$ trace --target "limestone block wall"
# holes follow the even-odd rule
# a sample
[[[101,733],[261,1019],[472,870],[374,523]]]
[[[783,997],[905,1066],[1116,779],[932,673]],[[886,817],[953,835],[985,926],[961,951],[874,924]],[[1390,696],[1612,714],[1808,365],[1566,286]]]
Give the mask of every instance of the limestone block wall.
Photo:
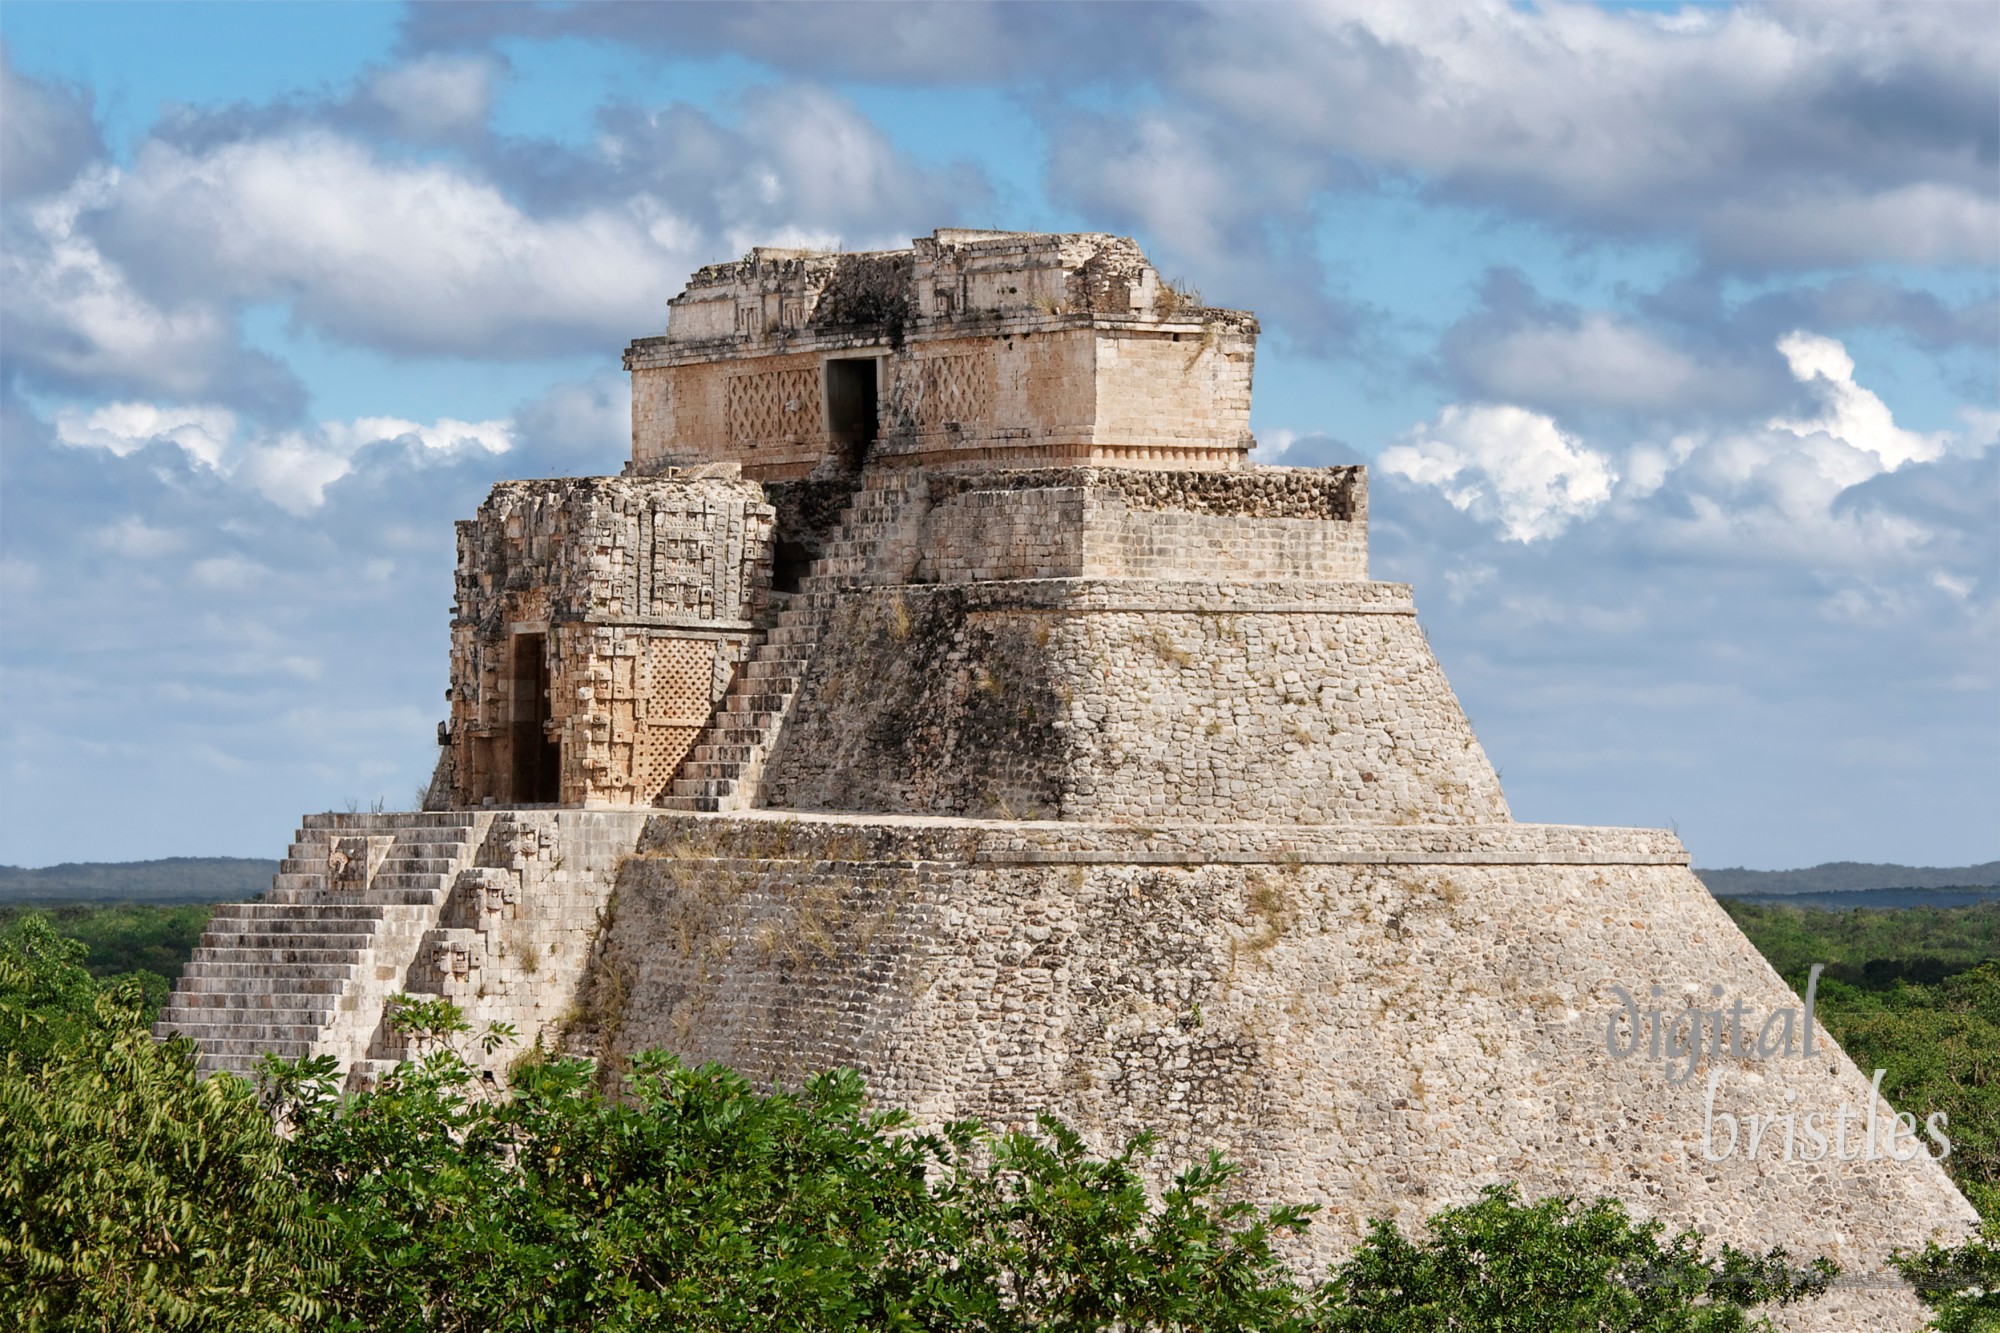
[[[1223,442],[1250,448],[1249,420],[1256,326],[1254,319],[1217,312],[1196,331],[1138,333],[1129,329],[1099,337],[1095,360],[1097,415],[1092,461],[1118,466],[1187,466],[1176,457],[1182,449],[1210,449]]]
[[[769,816],[662,817],[624,869],[594,975],[607,1055],[660,1046],[782,1086],[829,1065],[860,1068],[883,1104],[911,1107],[925,1125],[965,1116],[1004,1127],[1050,1109],[1106,1147],[1144,1126],[1163,1135],[1163,1167],[1216,1148],[1246,1166],[1244,1197],[1323,1205],[1295,1259],[1313,1269],[1349,1250],[1371,1216],[1391,1216],[1407,1227],[1495,1181],[1515,1181],[1526,1195],[1612,1193],[1636,1212],[1757,1250],[1783,1243],[1796,1257],[1827,1253],[1854,1275],[1878,1279],[1779,1320],[1790,1329],[1915,1328],[1918,1308],[1882,1271],[1889,1249],[1962,1234],[1976,1219],[1927,1151],[1889,1159],[1894,1112],[1822,1031],[1813,1054],[1703,1052],[1683,1082],[1645,1055],[1614,1060],[1605,1037],[1626,1038],[1619,995],[1661,986],[1664,1010],[1744,1008],[1752,1027],[1800,1004],[1689,872],[1677,842],[1661,832],[1532,826],[1276,829],[958,823]],[[1829,1130],[1846,1104],[1848,1160],[1812,1159],[1802,1130],[1788,1160],[1780,1128],[1719,1155],[1725,1133],[1712,1118],[1815,1114]]]
[[[1022,818],[1155,821],[1196,817],[1238,822],[1411,824],[1504,823],[1509,813],[1497,779],[1418,627],[1407,585],[1376,583],[1250,584],[1128,580],[1050,580],[855,590],[830,608],[801,692],[765,771],[764,805],[783,808]]]
[[[758,637],[756,623],[768,600],[774,511],[756,484],[723,478],[670,476],[639,478],[577,478],[500,484],[471,521],[460,523],[447,745],[430,799],[436,807],[556,803],[648,804],[670,779]]]
[[[931,478],[921,541],[922,559],[907,575],[915,583],[1070,577],[1161,579],[1197,578],[1363,580],[1367,577],[1366,489],[1363,468],[1261,469],[1231,473],[1083,468],[949,474]]]
[[[494,815],[470,867],[458,872],[434,928],[425,936],[399,988],[413,994],[442,996],[455,1002],[477,1029],[494,1020],[514,1025],[519,1040],[487,1054],[468,1052],[470,1058],[502,1078],[509,1063],[541,1038],[545,1049],[556,1049],[576,1015],[594,946],[606,914],[621,863],[634,851],[649,816],[645,811],[505,811]],[[409,1052],[383,1027],[370,1054],[377,1059],[396,1059]],[[388,993],[373,996],[372,1009],[379,1013]]]

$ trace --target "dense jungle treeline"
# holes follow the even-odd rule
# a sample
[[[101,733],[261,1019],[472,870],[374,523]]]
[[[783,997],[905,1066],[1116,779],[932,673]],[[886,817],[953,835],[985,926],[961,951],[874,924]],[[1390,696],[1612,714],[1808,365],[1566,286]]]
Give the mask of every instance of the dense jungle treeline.
[[[186,1043],[154,1043],[145,1025],[200,929],[200,911],[133,907],[6,920],[0,955],[0,1323],[27,1329],[472,1329],[1345,1330],[1730,1330],[1756,1327],[1755,1306],[1815,1299],[1834,1274],[1802,1257],[1707,1249],[1698,1235],[1633,1222],[1613,1200],[1523,1200],[1503,1188],[1432,1217],[1414,1240],[1381,1223],[1349,1260],[1315,1282],[1299,1282],[1278,1258],[1283,1236],[1313,1223],[1308,1209],[1257,1210],[1222,1200],[1234,1168],[1218,1159],[1188,1164],[1166,1194],[1149,1202],[1140,1183],[1152,1143],[1097,1157],[1057,1121],[1002,1135],[965,1123],[928,1136],[905,1133],[900,1113],[870,1110],[852,1073],[828,1073],[792,1096],[761,1096],[727,1069],[686,1067],[657,1054],[634,1062],[622,1098],[602,1097],[587,1064],[529,1052],[517,1063],[509,1098],[485,1098],[460,1053],[510,1034],[471,1032],[449,1004],[409,1004],[395,1018],[425,1054],[367,1094],[336,1096],[330,1062],[269,1063],[258,1082],[197,1078]],[[1858,1062],[1888,1067],[1903,1084],[1892,1102],[1950,1110],[1956,1179],[1989,1219],[1985,1241],[1908,1257],[1903,1266],[1946,1330],[2000,1329],[2000,1230],[1993,1130],[2000,1121],[2000,965],[1991,961],[1992,918],[1977,909],[1891,924],[1776,908],[1731,908],[1789,982],[1823,961],[1818,1013]]]

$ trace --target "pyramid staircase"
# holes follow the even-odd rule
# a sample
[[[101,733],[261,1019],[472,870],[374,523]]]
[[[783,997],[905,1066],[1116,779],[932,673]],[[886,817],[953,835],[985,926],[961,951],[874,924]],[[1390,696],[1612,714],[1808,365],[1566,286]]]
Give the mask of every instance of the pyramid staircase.
[[[249,1077],[263,1053],[292,1058],[331,1053],[346,1067],[366,1056],[387,996],[400,992],[423,937],[435,926],[459,871],[472,863],[494,815],[480,812],[307,815],[265,901],[218,907],[153,1031],[161,1037],[178,1034],[197,1040],[202,1073],[224,1070]]]
[[[835,535],[794,594],[790,594],[763,643],[752,651],[707,727],[655,805],[679,811],[724,812],[755,808],[764,768],[807,673],[826,615],[846,588],[905,582],[916,562],[929,481],[922,472],[912,469],[870,473],[841,515]]]

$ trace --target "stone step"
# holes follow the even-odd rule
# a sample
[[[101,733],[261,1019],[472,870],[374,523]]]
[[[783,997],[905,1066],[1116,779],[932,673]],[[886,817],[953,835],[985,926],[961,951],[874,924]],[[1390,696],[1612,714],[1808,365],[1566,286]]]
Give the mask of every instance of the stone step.
[[[281,923],[261,923],[258,929],[241,929],[227,928],[205,932],[198,946],[198,950],[241,949],[277,949],[358,950],[366,947],[374,935],[354,930],[289,930]]]
[[[224,1068],[241,1073],[267,1053],[290,1059],[300,1058],[310,1053],[313,1039],[318,1035],[317,1031],[304,1038],[247,1038],[223,1036],[198,1037],[204,1069]]]
[[[199,1017],[224,1010],[264,1011],[285,1010],[318,1015],[328,1013],[337,1007],[341,992],[336,990],[280,990],[261,993],[238,990],[207,991],[203,990],[176,991],[162,1011],[163,1017],[179,1013]],[[304,980],[279,977],[272,979],[282,986],[309,984]],[[246,979],[234,978],[238,984],[246,984]],[[333,979],[330,984],[340,985],[340,979]]]
[[[331,1003],[310,1006],[294,1003],[262,1005],[219,1004],[186,1006],[162,1011],[160,1025],[190,1036],[208,1036],[210,1029],[235,1025],[262,1027],[280,1026],[322,1028],[335,1016],[338,1006]]]
[[[451,873],[456,862],[456,857],[429,854],[428,849],[423,855],[402,855],[403,849],[399,847],[392,850],[390,855],[378,866],[377,874],[391,873],[407,875],[423,874],[442,875]]]
[[[725,797],[734,793],[736,781],[730,778],[677,778],[670,783],[669,793],[676,796],[699,797]]]
[[[656,800],[655,807],[663,810],[696,813],[717,813],[724,810],[720,798],[709,796],[690,797],[671,793],[663,795]]]
[[[174,992],[169,1002],[178,1003],[190,997],[211,997],[233,995],[286,994],[297,996],[301,1005],[315,997],[338,994],[358,976],[359,962],[301,964],[289,967],[275,967],[241,963],[211,964],[199,975],[185,976],[186,986]],[[198,1003],[208,1005],[214,1001],[204,998]],[[316,997],[310,1003],[321,1003]]]
[[[268,1047],[269,1042],[309,1044],[318,1036],[324,1025],[318,1022],[291,1023],[242,1021],[182,1022],[163,1019],[161,1024],[167,1031],[195,1039],[207,1050],[213,1042],[229,1048],[238,1044]]]
[[[743,676],[747,680],[775,680],[785,682],[783,688],[789,689],[798,679],[804,675],[809,663],[803,660],[789,656],[766,659],[754,655],[745,665]]]
[[[219,905],[210,921],[223,921],[238,917],[251,918],[282,916],[290,918],[349,919],[371,919],[378,914],[368,903],[317,902],[288,905],[266,900]]]
[[[279,926],[339,935],[344,931],[369,931],[382,917],[382,909],[371,903],[244,903],[243,907],[258,907],[265,910],[252,913],[233,913],[221,908],[210,918],[204,935],[213,935],[218,931],[267,931]]]
[[[444,812],[325,813],[303,816],[301,827],[306,830],[334,832],[345,835],[384,834],[427,828],[470,830],[476,825],[479,815],[470,811],[448,811]]]
[[[725,700],[724,711],[734,717],[759,714],[774,715],[781,713],[794,692],[788,691],[783,693],[730,694]],[[731,725],[743,725],[732,720]]]
[[[214,962],[253,964],[276,966],[322,963],[352,963],[357,961],[361,948],[320,948],[252,947],[232,946],[215,948],[204,946],[196,949],[190,963],[191,968]]]
[[[721,748],[760,748],[766,740],[765,733],[760,729],[752,727],[727,726],[718,724],[704,734],[709,738],[707,742]]]
[[[684,762],[680,770],[681,778],[716,780],[722,779],[739,780],[749,766],[748,761],[718,761],[690,760]]]
[[[688,760],[695,763],[748,763],[755,757],[757,735],[751,734],[747,740],[697,744],[690,752]]]
[[[418,889],[434,887],[447,881],[448,871],[427,870],[411,871],[389,868],[394,863],[386,863],[369,881],[371,889]]]

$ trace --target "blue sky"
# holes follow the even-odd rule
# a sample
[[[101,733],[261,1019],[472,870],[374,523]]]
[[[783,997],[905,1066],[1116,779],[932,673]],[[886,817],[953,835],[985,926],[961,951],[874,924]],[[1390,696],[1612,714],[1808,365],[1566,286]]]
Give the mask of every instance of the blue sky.
[[[0,12],[0,227],[0,794],[0,862],[279,853],[300,812],[409,798],[428,772],[443,695],[453,521],[503,477],[617,470],[626,447],[622,345],[654,331],[689,270],[761,243],[894,245],[941,225],[1110,230],[1137,236],[1164,272],[1264,319],[1253,422],[1264,462],[1371,464],[1374,572],[1415,583],[1428,633],[1525,820],[1677,826],[1699,865],[1788,866],[1842,858],[1948,864],[2000,857],[2000,12],[1990,6],[1194,5],[51,5],[11,0]]]

